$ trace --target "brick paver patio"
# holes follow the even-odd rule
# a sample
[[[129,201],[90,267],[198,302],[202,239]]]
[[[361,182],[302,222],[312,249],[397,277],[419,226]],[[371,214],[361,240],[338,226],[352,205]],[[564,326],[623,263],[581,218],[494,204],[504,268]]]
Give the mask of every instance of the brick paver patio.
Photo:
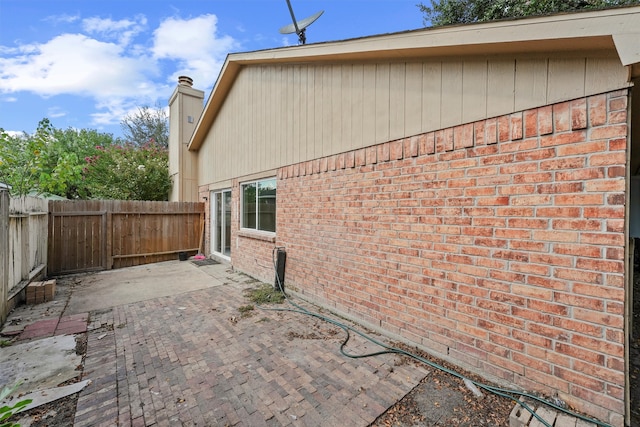
[[[91,313],[83,378],[93,381],[79,396],[75,422],[76,426],[343,426],[367,426],[415,386],[427,373],[427,369],[399,362],[397,356],[387,355],[363,359],[349,359],[339,353],[339,345],[345,335],[339,329],[313,318],[294,313],[256,310],[248,317],[243,317],[237,308],[250,304],[241,291],[256,285],[251,279],[221,266],[208,267],[219,284],[212,288],[140,302]],[[349,352],[358,353],[380,350],[358,338],[349,343]]]

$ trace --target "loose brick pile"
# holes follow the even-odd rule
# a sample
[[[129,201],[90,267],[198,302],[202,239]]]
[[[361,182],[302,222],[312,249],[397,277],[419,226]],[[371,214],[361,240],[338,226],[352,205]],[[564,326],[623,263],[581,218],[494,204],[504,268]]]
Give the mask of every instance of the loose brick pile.
[[[51,301],[55,298],[56,281],[55,279],[51,279],[53,280],[34,282],[30,283],[26,288],[26,304],[32,305],[33,304],[39,304],[45,302]]]

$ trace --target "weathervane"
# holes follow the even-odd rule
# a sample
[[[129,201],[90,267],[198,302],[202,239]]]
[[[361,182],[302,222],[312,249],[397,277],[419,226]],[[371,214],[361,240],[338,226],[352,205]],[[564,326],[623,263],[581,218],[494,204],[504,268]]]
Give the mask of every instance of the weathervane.
[[[291,5],[290,0],[286,0],[291,16],[293,23],[280,28],[279,32],[282,34],[288,34],[295,33],[298,35],[299,43],[303,45],[306,43],[306,36],[305,32],[306,28],[310,25],[322,15],[324,11],[320,11],[300,21],[296,20],[293,9]]]

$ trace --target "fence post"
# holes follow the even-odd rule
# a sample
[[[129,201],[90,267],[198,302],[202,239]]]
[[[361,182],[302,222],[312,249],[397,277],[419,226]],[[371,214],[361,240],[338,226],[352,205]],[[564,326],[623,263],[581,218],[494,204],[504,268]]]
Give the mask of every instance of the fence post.
[[[9,278],[9,215],[9,192],[5,189],[1,188],[0,191],[0,326],[3,325],[7,317]]]

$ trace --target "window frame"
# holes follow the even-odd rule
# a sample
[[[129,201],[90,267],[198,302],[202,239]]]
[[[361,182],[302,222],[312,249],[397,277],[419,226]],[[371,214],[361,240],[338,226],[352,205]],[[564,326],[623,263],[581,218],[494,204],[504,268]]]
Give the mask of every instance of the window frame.
[[[277,205],[277,179],[274,175],[269,177],[249,181],[241,182],[239,186],[240,188],[240,231],[265,234],[275,236],[277,230],[276,223],[276,210],[274,209],[273,231],[269,230],[259,229],[260,214],[259,194],[260,184],[266,182],[273,181],[275,189],[275,193],[276,207]],[[254,185],[256,190],[255,191],[256,196],[255,203],[256,208],[255,217],[255,227],[247,227],[245,221],[245,188],[250,185]]]

